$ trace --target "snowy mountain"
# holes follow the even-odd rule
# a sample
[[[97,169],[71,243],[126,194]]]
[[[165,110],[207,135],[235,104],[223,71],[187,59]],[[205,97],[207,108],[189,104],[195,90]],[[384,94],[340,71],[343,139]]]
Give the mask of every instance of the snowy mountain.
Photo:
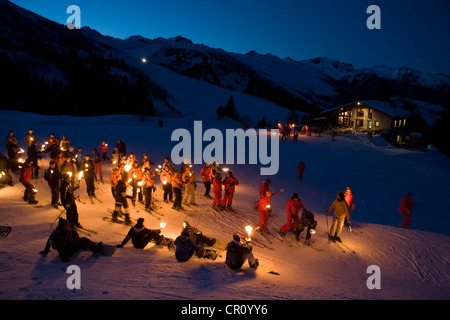
[[[87,27],[77,30],[69,30],[63,26],[48,20],[6,1],[0,1],[0,60],[5,71],[1,88],[5,90],[0,107],[25,111],[34,111],[36,107],[50,114],[96,115],[128,112],[142,115],[181,116],[205,112],[214,114],[219,105],[223,105],[231,95],[235,98],[239,115],[254,124],[262,118],[257,111],[259,107],[270,107],[276,114],[286,114],[290,109],[311,113],[359,99],[380,100],[386,101],[391,97],[400,97],[441,105],[447,104],[450,88],[450,80],[448,75],[425,73],[405,67],[396,69],[385,66],[358,69],[349,64],[329,58],[318,58],[302,61],[295,61],[289,58],[281,59],[270,54],[262,55],[252,51],[244,55],[232,53],[198,44],[182,37],[147,39],[140,36],[135,36],[122,40],[103,35]]]
[[[270,301],[305,300],[448,300],[450,290],[450,240],[447,195],[450,167],[449,159],[433,148],[425,153],[393,148],[380,137],[370,138],[362,133],[339,137],[333,142],[330,135],[325,134],[299,137],[299,142],[280,141],[280,170],[272,179],[271,190],[284,189],[283,193],[272,197],[273,212],[269,220],[269,236],[254,235],[254,254],[261,264],[256,271],[249,269],[247,263],[238,273],[224,266],[225,251],[218,249],[219,257],[214,261],[194,258],[185,263],[179,263],[169,249],[150,244],[143,250],[134,249],[130,243],[115,252],[113,257],[96,256],[82,250],[67,263],[62,262],[54,249],[45,257],[40,254],[60,212],[50,205],[51,192],[42,177],[49,161],[45,154],[40,163],[40,177],[32,182],[38,190],[36,197],[42,207],[35,207],[22,201],[24,187],[13,174],[14,186],[0,189],[0,225],[12,225],[12,233],[6,238],[0,238],[0,299],[5,300],[162,300],[180,301],[177,305],[155,304],[155,308],[168,314],[180,315],[182,307],[198,306],[206,301],[212,306],[259,300],[274,314],[276,308]],[[81,146],[86,155],[103,140],[113,146],[119,137],[126,143],[128,152],[134,152],[140,160],[145,152],[159,165],[176,144],[170,138],[173,131],[180,127],[180,119],[163,117],[164,127],[157,127],[157,118],[147,117],[144,122],[132,114],[85,118],[65,116],[51,116],[5,111],[0,115],[0,125],[5,136],[9,129],[14,130],[20,145],[27,130],[33,128],[40,146],[53,132],[60,138],[64,133],[75,147]],[[187,221],[207,235],[227,243],[235,231],[243,235],[245,225],[256,226],[260,219],[252,204],[258,197],[259,185],[267,178],[259,175],[259,165],[226,165],[239,180],[233,203],[236,212],[215,212],[210,209],[211,201],[203,197],[204,188],[198,176],[202,165],[193,165],[197,175],[196,208],[186,207],[186,211],[176,211],[162,201],[162,183],[156,178],[156,196],[159,215],[146,213],[140,204],[131,208],[131,218],[144,217],[147,228],[158,229],[160,222],[167,222],[162,232],[166,237],[175,238],[180,234],[183,221]],[[82,202],[77,202],[81,225],[92,231],[80,231],[80,235],[112,245],[120,244],[130,227],[103,221],[114,205],[108,178],[113,164],[104,162],[102,169],[105,183],[96,182],[96,195],[103,203],[90,204],[84,180],[76,192]],[[318,251],[303,244],[305,233],[297,243],[290,232],[285,243],[280,240],[275,232],[286,223],[285,204],[293,193],[298,193],[305,207],[316,215],[317,232],[312,238]],[[324,211],[347,185],[351,185],[355,196],[355,209],[352,216],[353,232],[345,228],[342,233],[344,247],[328,243],[326,234],[332,219],[324,215]],[[398,201],[407,192],[415,193],[412,229],[401,229],[397,227],[401,218],[397,211]],[[66,282],[70,276],[67,272],[68,265],[77,265],[81,271],[81,289],[68,289]],[[367,284],[373,272],[370,266],[378,266],[381,274],[381,289],[369,289]],[[232,128],[233,122],[211,118],[208,125],[221,130]],[[301,159],[307,166],[302,182],[297,180],[296,166]],[[297,312],[298,304],[275,305],[285,312]],[[191,131],[196,116],[187,117],[181,125]],[[0,152],[5,153],[4,145],[0,145]]]

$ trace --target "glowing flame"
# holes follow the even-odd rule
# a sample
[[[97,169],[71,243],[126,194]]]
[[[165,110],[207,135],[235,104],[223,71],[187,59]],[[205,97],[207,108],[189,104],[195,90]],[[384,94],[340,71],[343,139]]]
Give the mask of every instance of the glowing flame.
[[[138,186],[143,186],[144,182],[143,181],[139,181],[141,182],[138,182]]]
[[[227,172],[229,171],[229,168],[223,168],[222,171]]]
[[[311,229],[310,232],[310,234],[316,234],[316,231],[313,229]]]
[[[71,178],[73,174],[72,172],[67,172],[67,173]]]
[[[80,171],[78,174],[78,181],[79,179],[80,181],[83,176],[83,171]]]
[[[252,231],[253,228],[249,225],[248,224],[245,228],[248,237],[246,237],[246,240],[249,241],[251,240],[251,236],[250,238]]]
[[[131,164],[127,164],[127,166],[126,164],[124,168],[125,170],[127,173],[131,168]]]
[[[161,222],[160,224],[160,228],[162,229],[165,228],[166,224],[165,222]]]
[[[33,192],[37,193],[38,191],[39,190],[35,188],[31,189],[33,190]]]

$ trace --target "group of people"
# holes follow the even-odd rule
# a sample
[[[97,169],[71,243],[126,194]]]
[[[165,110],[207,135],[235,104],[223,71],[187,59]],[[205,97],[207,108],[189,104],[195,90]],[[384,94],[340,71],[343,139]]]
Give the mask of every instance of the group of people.
[[[121,243],[116,245],[117,248],[122,248],[131,240],[133,247],[139,249],[144,249],[150,242],[156,245],[165,246],[170,250],[175,252],[175,257],[178,262],[187,262],[194,256],[205,259],[215,260],[218,255],[217,251],[207,248],[213,246],[217,239],[206,236],[199,230],[185,222],[181,234],[175,239],[168,238],[161,234],[161,229],[149,229],[144,226],[144,218],[140,217],[135,225],[131,227]],[[47,255],[52,248],[57,251],[60,258],[63,262],[69,262],[71,257],[76,254],[79,250],[88,250],[98,255],[102,250],[103,246],[103,242],[96,243],[86,237],[80,237],[76,229],[72,228],[66,219],[59,218],[57,227],[53,230],[40,254]],[[252,252],[252,246],[248,240],[242,241],[239,235],[235,233],[231,242],[227,243],[225,264],[233,270],[240,269],[247,260],[250,268],[255,269],[259,266],[259,261],[254,256]]]

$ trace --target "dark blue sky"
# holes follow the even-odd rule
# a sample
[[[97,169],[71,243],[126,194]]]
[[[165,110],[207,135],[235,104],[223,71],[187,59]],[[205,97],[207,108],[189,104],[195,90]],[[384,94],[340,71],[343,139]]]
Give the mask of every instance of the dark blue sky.
[[[65,12],[69,5],[78,5],[81,10],[81,26],[88,26],[103,34],[123,39],[133,35],[139,35],[152,39],[159,37],[169,38],[180,35],[193,41],[231,52],[244,53],[253,50],[263,54],[270,53],[283,58],[290,56],[294,61],[318,57],[327,57],[350,63],[357,67],[369,67],[383,64],[393,67],[406,66],[429,72],[445,72],[450,74],[450,0],[268,0],[113,0],[109,1],[65,0],[12,0],[15,4],[64,25],[70,15]],[[366,22],[370,15],[365,12],[370,5],[378,5],[381,10],[381,30],[369,30],[366,26]]]

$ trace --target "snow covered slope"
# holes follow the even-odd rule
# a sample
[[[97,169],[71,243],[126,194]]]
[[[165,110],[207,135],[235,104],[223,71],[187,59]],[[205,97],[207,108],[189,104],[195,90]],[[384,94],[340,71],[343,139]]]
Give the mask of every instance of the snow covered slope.
[[[450,178],[450,160],[435,150],[421,153],[392,148],[379,137],[371,139],[364,135],[339,136],[333,143],[329,135],[307,137],[301,136],[298,143],[280,141],[280,171],[271,178],[273,191],[281,188],[286,191],[273,197],[273,211],[269,221],[270,241],[257,234],[255,238],[274,250],[255,245],[254,253],[261,265],[255,272],[246,266],[237,273],[224,266],[225,251],[221,251],[216,261],[193,259],[186,263],[178,263],[171,251],[151,245],[144,250],[135,249],[129,244],[115,253],[113,257],[94,256],[87,252],[80,252],[67,263],[61,262],[54,250],[44,257],[40,254],[60,212],[50,206],[50,191],[42,177],[42,172],[49,165],[46,157],[41,161],[41,178],[34,182],[38,190],[37,199],[43,207],[35,208],[21,201],[24,188],[14,175],[14,186],[0,189],[0,224],[14,227],[8,238],[0,238],[0,300],[28,299],[89,300],[111,299],[136,300],[146,299],[159,300],[299,300],[408,299],[427,300],[448,299],[450,290],[450,231],[446,197]],[[64,133],[75,147],[81,146],[87,155],[104,140],[113,147],[119,137],[126,143],[128,152],[134,152],[140,159],[145,152],[157,163],[161,163],[175,145],[170,139],[173,130],[179,128],[192,129],[192,123],[197,117],[178,119],[164,118],[164,128],[158,128],[155,117],[140,123],[138,116],[112,116],[91,118],[53,117],[14,112],[2,112],[0,123],[3,136],[13,129],[20,143],[29,128],[34,128],[40,145],[52,132],[61,137]],[[184,219],[207,234],[227,243],[235,231],[243,234],[245,225],[256,226],[260,218],[251,205],[257,198],[260,183],[268,177],[259,176],[259,165],[222,165],[229,167],[240,181],[233,200],[236,213],[225,212],[215,213],[209,208],[211,201],[201,196],[204,189],[202,183],[198,181],[196,192],[198,207],[181,212],[175,211],[162,201],[161,183],[157,180],[158,211],[164,214],[160,220],[142,210],[140,205],[130,210],[132,218],[144,217],[146,227],[157,228],[162,220],[168,224],[162,231],[165,236],[175,238],[180,234]],[[111,165],[106,163],[103,167],[105,185],[97,182],[97,197],[104,202],[91,204],[87,197],[84,180],[76,193],[85,203],[77,202],[81,225],[99,234],[79,233],[93,240],[113,245],[120,243],[128,231],[128,227],[102,221],[114,204],[108,181]],[[294,191],[298,193],[306,208],[315,213],[318,224],[314,245],[322,251],[303,246],[304,233],[299,244],[288,234],[289,245],[278,240],[275,232],[286,222],[285,203]],[[353,231],[343,229],[344,252],[334,244],[327,244],[327,219],[323,212],[348,184],[354,189],[356,207],[352,217]],[[400,197],[407,191],[414,192],[418,208],[413,211],[413,230],[397,229],[400,217],[396,210]],[[69,276],[65,271],[71,263],[80,267],[82,290],[69,290],[65,284]],[[373,265],[379,266],[381,274],[381,289],[367,289],[368,268]],[[306,166],[303,182],[297,181],[295,167],[302,159]],[[210,120],[207,127],[234,128],[234,123]],[[194,165],[197,178],[202,165]],[[4,145],[0,145],[0,152],[5,153]]]

